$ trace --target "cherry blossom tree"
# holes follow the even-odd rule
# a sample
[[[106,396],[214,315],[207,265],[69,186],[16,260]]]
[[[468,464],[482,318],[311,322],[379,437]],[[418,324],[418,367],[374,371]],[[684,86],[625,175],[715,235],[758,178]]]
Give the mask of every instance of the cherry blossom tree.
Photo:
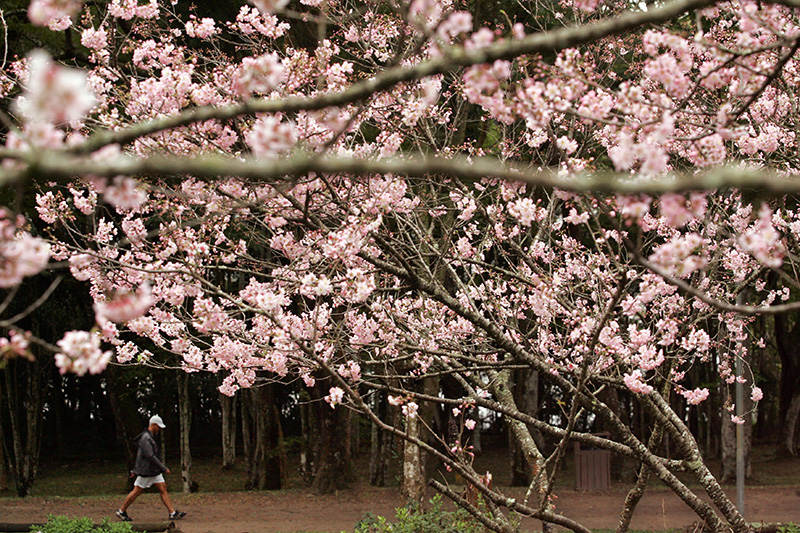
[[[763,396],[750,373],[735,374],[736,359],[747,361],[752,316],[797,310],[792,300],[800,220],[796,207],[794,95],[799,17],[793,2],[683,0],[652,4],[568,0],[546,7],[527,1],[494,18],[455,2],[260,1],[243,6],[234,20],[219,20],[180,10],[177,2],[113,0],[105,5],[35,0],[28,11],[31,22],[59,31],[79,31],[87,64],[66,66],[40,50],[6,65],[2,87],[9,111],[0,185],[35,197],[37,217],[48,226],[38,234],[13,208],[2,211],[2,285],[9,288],[50,265],[68,264],[73,277],[86,283],[95,304],[95,329],[69,332],[63,339],[33,339],[9,329],[3,353],[25,353],[27,342],[49,343],[63,372],[101,372],[108,362],[158,364],[159,358],[129,337],[135,335],[176,356],[185,371],[225,372],[222,393],[253,386],[265,375],[294,380],[318,391],[326,414],[352,409],[458,472],[482,498],[483,508],[436,481],[430,483],[495,531],[512,531],[520,514],[582,532],[587,528],[558,512],[552,485],[572,440],[635,459],[641,466],[619,518],[625,531],[650,476],[657,476],[713,530],[750,528],[707,467],[683,415],[671,408],[672,397],[697,406],[713,392],[691,380],[692,369],[706,367],[726,386],[742,380],[755,403]],[[524,456],[531,481],[525,498],[512,499],[473,468],[469,436],[476,408],[501,414]],[[536,371],[565,402],[562,424],[536,418],[517,405],[510,375],[517,369]],[[650,426],[638,435],[602,397],[609,389],[627,395],[646,413]],[[421,412],[432,403],[457,422],[452,436],[430,428]],[[445,376],[459,384],[460,398],[427,393],[419,383]],[[405,418],[401,428],[378,415],[380,394]],[[603,424],[611,437],[598,437],[579,428],[586,416]],[[711,500],[700,499],[675,473],[686,470]],[[664,435],[677,447],[677,459],[659,455]],[[724,413],[736,424],[746,421],[727,402]],[[551,453],[536,443],[535,431],[553,442]]]

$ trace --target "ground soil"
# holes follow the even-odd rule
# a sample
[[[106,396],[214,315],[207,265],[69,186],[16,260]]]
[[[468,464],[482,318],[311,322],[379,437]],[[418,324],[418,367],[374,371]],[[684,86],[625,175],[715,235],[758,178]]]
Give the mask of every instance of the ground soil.
[[[178,508],[187,511],[187,517],[177,524],[182,533],[340,532],[352,530],[366,512],[393,518],[396,508],[402,504],[396,488],[376,488],[363,486],[329,495],[316,495],[307,491],[293,490],[270,492],[229,492],[225,493],[173,494],[172,498]],[[121,502],[121,497],[49,498],[34,497],[24,499],[8,498],[0,499],[0,522],[43,522],[48,514],[75,516],[88,516],[98,521],[112,515]],[[561,489],[557,495],[557,511],[593,529],[610,529],[615,527],[626,491],[620,488],[603,491],[581,492]],[[769,487],[748,487],[746,493],[746,518],[752,522],[800,522],[800,486],[773,486]],[[696,522],[698,518],[669,491],[654,487],[646,493],[635,514],[632,527],[641,530],[661,530],[687,527]],[[145,494],[130,508],[129,513],[137,523],[163,521],[166,513],[156,494]],[[532,520],[523,522],[523,529],[540,530],[540,524]]]

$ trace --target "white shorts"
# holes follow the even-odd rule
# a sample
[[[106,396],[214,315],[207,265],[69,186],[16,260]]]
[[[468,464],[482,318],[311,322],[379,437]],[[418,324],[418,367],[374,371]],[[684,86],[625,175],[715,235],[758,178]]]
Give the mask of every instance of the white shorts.
[[[157,483],[165,483],[165,478],[164,480],[163,474],[157,474],[159,475],[146,477],[138,475],[133,485],[146,489]]]

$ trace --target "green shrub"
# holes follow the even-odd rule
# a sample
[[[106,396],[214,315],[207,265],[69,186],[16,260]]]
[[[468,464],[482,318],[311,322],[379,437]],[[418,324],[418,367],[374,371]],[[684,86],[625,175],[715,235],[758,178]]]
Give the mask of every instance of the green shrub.
[[[800,533],[800,525],[794,524],[793,522],[789,522],[791,523],[785,524],[778,529],[778,533]]]
[[[50,515],[47,522],[42,526],[33,526],[30,531],[32,533],[132,533],[133,531],[129,523],[122,522],[111,522],[104,520],[97,528],[89,517],[83,517],[69,518],[65,516],[56,516]]]
[[[476,519],[465,510],[459,509],[448,511],[442,509],[442,496],[437,494],[430,502],[431,506],[426,510],[411,507],[402,507],[397,509],[395,521],[391,522],[383,517],[368,513],[360,520],[355,529],[355,533],[481,533],[486,530]]]

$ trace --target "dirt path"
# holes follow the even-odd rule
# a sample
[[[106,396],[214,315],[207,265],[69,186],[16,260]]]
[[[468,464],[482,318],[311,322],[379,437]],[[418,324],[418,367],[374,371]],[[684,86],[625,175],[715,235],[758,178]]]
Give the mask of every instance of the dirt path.
[[[395,508],[402,503],[395,488],[361,488],[320,497],[304,491],[209,493],[189,495],[172,494],[177,507],[188,512],[188,517],[178,524],[183,533],[226,533],[327,532],[351,531],[366,512],[393,518]],[[48,514],[61,514],[71,516],[88,516],[96,520],[113,515],[122,498],[34,498],[23,499],[0,498],[0,522],[43,522]],[[614,528],[625,496],[623,489],[598,492],[561,491],[557,496],[557,511],[591,528]],[[800,487],[748,487],[746,497],[747,519],[752,522],[800,522]],[[671,492],[661,489],[651,489],[639,505],[632,525],[633,529],[654,530],[685,527],[698,520]],[[128,511],[135,521],[152,522],[164,520],[165,511],[156,494],[144,494]],[[536,521],[525,521],[522,529],[537,530],[539,525]]]

